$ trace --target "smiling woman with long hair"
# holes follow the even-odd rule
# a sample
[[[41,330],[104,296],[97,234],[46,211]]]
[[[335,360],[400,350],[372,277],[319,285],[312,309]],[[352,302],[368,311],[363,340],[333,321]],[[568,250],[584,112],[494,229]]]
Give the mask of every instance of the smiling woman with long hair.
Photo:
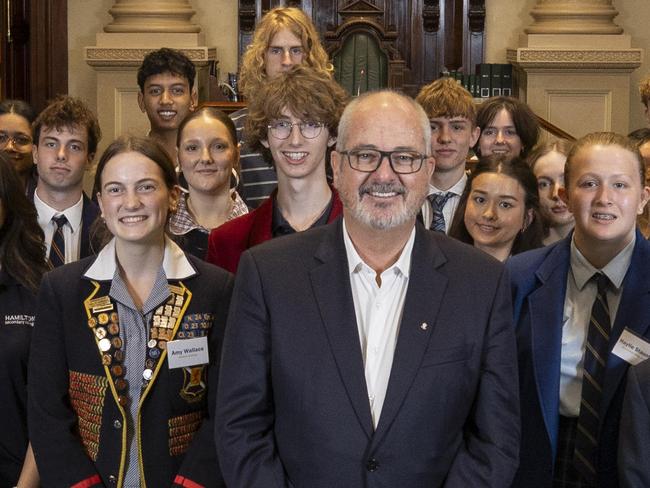
[[[231,119],[222,111],[209,107],[204,107],[188,115],[179,126],[177,143],[179,165],[187,184],[187,193],[183,192],[180,196],[177,209],[170,217],[169,230],[175,240],[185,251],[203,259],[207,251],[208,237],[211,230],[232,219],[248,213],[248,208],[236,191],[239,165],[239,151],[235,126]]]
[[[34,451],[44,486],[111,486],[126,487],[199,486],[222,487],[213,439],[213,412],[221,342],[232,286],[232,276],[185,253],[164,234],[170,211],[177,205],[178,189],[174,165],[162,146],[149,139],[130,137],[116,140],[107,148],[98,164],[95,185],[104,223],[112,238],[97,255],[56,269],[47,275],[41,288],[30,365],[30,421]]]
[[[36,211],[23,193],[19,178],[12,164],[4,153],[0,153],[0,399],[0,468],[0,486],[15,486],[22,472],[20,487],[38,486],[38,479],[31,449],[28,450],[27,413],[27,365],[36,307],[36,293],[43,274],[47,271],[43,233],[37,222]]]
[[[462,241],[471,244],[503,262],[512,255],[542,246],[543,228],[538,212],[539,202],[535,177],[526,162],[519,158],[508,159],[504,156],[491,156],[480,160],[470,176],[453,221],[449,235]]]

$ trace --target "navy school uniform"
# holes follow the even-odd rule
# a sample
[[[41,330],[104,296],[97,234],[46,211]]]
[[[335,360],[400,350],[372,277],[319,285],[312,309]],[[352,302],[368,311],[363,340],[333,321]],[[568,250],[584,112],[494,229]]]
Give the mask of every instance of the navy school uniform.
[[[114,268],[90,272],[96,260],[105,260],[110,243],[100,254],[56,269],[45,276],[39,295],[39,304],[30,360],[30,434],[43,486],[122,487],[128,455],[126,391],[122,371],[123,352],[119,336],[119,318],[116,305],[109,295]],[[155,488],[168,486],[223,487],[213,441],[213,417],[221,342],[232,288],[232,276],[226,272],[185,254],[168,239],[163,267],[170,286],[171,296],[154,314],[148,326],[147,356],[153,363],[145,363],[150,375],[144,383],[138,410],[140,424],[138,429],[141,485]],[[210,365],[172,369],[168,367],[166,347],[160,342],[208,336]],[[157,326],[164,319],[165,329]]]
[[[0,486],[15,486],[21,471],[28,443],[27,422],[27,368],[30,343],[36,305],[35,295],[4,271],[0,269],[0,445]]]

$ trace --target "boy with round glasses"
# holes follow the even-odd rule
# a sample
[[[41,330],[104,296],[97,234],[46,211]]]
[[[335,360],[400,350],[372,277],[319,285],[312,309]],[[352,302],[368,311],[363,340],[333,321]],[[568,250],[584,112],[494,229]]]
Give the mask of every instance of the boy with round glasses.
[[[210,233],[207,260],[232,272],[236,271],[241,254],[248,248],[272,238],[301,231],[333,221],[341,212],[341,204],[335,191],[327,184],[326,171],[327,152],[336,143],[336,128],[347,99],[346,93],[330,76],[306,67],[297,67],[267,83],[250,105],[246,129],[249,144],[272,159],[278,178],[278,188],[253,212],[228,222]]]
[[[299,8],[291,7],[277,7],[268,11],[256,26],[252,41],[243,55],[241,61],[239,87],[249,104],[260,96],[260,89],[270,81],[299,65],[307,66],[325,75],[332,75],[333,67],[326,52],[321,43],[318,32],[309,16]],[[277,178],[274,169],[255,148],[247,144],[248,137],[245,128],[250,109],[246,107],[232,114],[231,117],[237,128],[238,139],[242,144],[240,151],[241,179],[241,196],[249,207],[255,208],[269,196],[276,186]]]

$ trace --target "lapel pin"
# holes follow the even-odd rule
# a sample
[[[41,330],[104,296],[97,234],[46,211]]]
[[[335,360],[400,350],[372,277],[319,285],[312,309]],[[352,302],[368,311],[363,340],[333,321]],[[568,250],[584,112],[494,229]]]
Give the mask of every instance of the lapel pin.
[[[423,331],[426,331],[428,327],[428,324],[425,322],[423,322],[420,327]]]

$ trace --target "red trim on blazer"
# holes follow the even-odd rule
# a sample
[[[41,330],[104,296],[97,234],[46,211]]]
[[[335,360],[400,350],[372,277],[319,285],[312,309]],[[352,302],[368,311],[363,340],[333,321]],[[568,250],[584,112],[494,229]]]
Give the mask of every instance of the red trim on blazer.
[[[210,232],[209,243],[206,261],[221,267],[235,274],[242,253],[249,248],[271,239],[272,233],[273,203],[277,195],[277,190],[254,211],[229,221]],[[333,200],[328,224],[334,221],[342,212],[342,205],[337,192],[332,188]]]
[[[176,475],[175,480],[174,478],[174,483],[186,488],[205,488],[204,486],[193,481],[180,475]]]
[[[96,474],[77,483],[71,486],[70,488],[89,488],[91,487],[102,483],[101,480],[100,476]]]

